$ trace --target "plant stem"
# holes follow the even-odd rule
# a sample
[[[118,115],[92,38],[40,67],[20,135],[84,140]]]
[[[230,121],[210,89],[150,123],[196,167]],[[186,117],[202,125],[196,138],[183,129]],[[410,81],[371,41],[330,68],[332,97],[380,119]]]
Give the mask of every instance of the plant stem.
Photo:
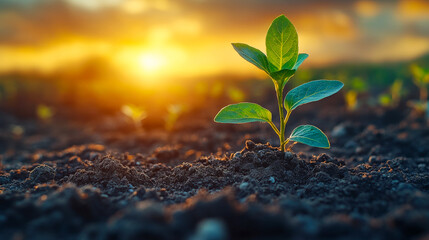
[[[273,129],[280,138],[280,133],[276,126],[275,126],[273,122],[268,122],[269,124]]]
[[[275,81],[275,87],[277,95],[277,99],[279,108],[280,128],[280,133],[279,137],[280,143],[280,149],[283,153],[284,152],[285,146],[285,141],[284,136],[285,128],[284,115],[283,96],[283,92],[280,86]]]

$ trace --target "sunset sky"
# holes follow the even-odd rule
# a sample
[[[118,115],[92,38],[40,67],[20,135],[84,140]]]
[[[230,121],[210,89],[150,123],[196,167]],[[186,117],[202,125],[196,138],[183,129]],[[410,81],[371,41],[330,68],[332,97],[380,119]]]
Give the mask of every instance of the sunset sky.
[[[240,58],[231,47],[230,42],[243,42],[265,51],[264,42],[266,32],[272,20],[280,14],[285,14],[295,25],[299,35],[300,51],[311,55],[303,67],[328,65],[340,62],[381,62],[413,59],[429,52],[429,1],[418,0],[380,1],[362,0],[358,1],[276,0],[0,0],[0,72],[17,71],[38,71],[46,73],[54,72],[72,65],[78,65],[90,58],[103,58],[114,68],[134,79],[192,78],[216,74],[231,73],[260,76],[261,72]]]

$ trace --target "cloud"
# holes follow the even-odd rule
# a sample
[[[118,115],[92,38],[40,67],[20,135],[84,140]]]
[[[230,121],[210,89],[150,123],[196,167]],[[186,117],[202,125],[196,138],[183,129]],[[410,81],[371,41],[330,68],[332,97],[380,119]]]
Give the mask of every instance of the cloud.
[[[264,50],[264,36],[272,19],[281,14],[285,14],[295,25],[300,36],[300,49],[312,55],[307,64],[321,64],[349,60],[367,61],[393,59],[407,59],[421,55],[429,50],[424,41],[429,35],[429,26],[427,22],[429,14],[428,4],[421,0],[376,1],[366,0],[330,0],[326,1],[306,0],[139,0],[0,0],[0,46],[4,53],[15,54],[17,63],[21,48],[30,49],[36,60],[38,55],[46,56],[46,52],[56,52],[48,49],[61,49],[68,44],[79,43],[82,47],[82,56],[91,56],[92,45],[102,45],[109,49],[123,48],[132,49],[141,47],[157,49],[180,49],[189,58],[183,65],[191,65],[195,62],[208,71],[224,71],[233,70],[240,60],[229,47],[230,42],[242,41]],[[419,46],[407,52],[407,44],[412,45]],[[60,52],[48,56],[63,56]]]

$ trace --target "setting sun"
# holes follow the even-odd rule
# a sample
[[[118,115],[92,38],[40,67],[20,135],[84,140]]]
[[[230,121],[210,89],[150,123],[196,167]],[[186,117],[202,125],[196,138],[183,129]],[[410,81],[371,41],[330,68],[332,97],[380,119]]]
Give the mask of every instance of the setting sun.
[[[146,74],[150,75],[154,74],[160,70],[167,64],[167,60],[165,56],[161,54],[157,53],[143,53],[145,54],[141,54],[138,58],[138,65],[146,76]]]

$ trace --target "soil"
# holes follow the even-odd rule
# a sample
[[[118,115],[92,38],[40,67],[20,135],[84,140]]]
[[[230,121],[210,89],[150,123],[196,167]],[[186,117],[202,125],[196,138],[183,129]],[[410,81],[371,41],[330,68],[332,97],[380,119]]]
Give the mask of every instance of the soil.
[[[199,240],[244,239],[429,239],[429,125],[425,119],[404,108],[367,108],[354,112],[347,112],[338,98],[331,98],[321,103],[305,106],[294,114],[287,128],[291,129],[299,124],[315,124],[329,134],[332,146],[330,150],[312,148],[297,144],[284,153],[275,148],[279,142],[265,124],[225,125],[211,123],[217,108],[213,106],[203,111],[197,109],[182,116],[171,133],[156,127],[157,120],[146,119],[139,128],[120,114],[105,116],[89,121],[56,119],[46,122],[29,119],[18,119],[5,113],[0,114],[0,239],[176,239]]]

